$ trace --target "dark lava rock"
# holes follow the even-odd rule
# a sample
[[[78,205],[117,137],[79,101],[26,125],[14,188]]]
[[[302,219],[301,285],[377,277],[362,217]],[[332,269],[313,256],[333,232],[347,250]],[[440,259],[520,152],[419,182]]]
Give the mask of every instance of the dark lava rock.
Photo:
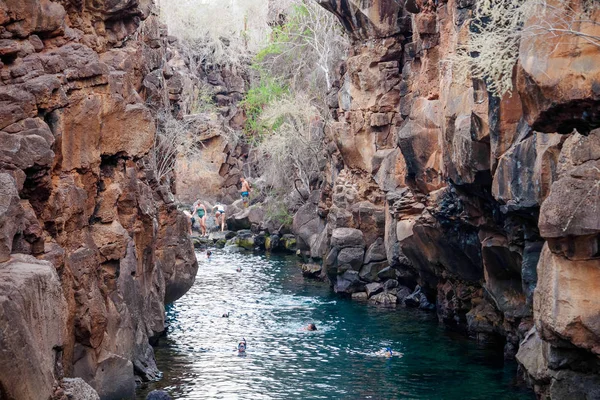
[[[171,396],[166,392],[161,390],[154,390],[147,395],[146,400],[173,400]]]

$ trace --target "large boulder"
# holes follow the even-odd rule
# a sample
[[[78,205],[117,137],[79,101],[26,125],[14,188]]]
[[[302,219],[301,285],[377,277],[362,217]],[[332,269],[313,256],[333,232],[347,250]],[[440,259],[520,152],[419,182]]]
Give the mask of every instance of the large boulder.
[[[74,375],[83,379],[87,382],[95,389],[102,400],[119,400],[125,398],[133,398],[135,394],[134,367],[132,362],[125,358],[109,352],[102,350],[99,355],[89,349],[78,347],[75,355],[79,357],[74,366],[73,373]]]
[[[395,306],[398,302],[398,298],[397,298],[396,294],[386,291],[375,295],[369,298],[370,303],[382,306],[391,307]]]
[[[47,167],[51,165],[54,157],[54,153],[51,148],[54,143],[54,137],[47,124],[42,120],[38,118],[29,118],[10,125],[4,128],[0,133],[0,162],[12,165],[23,170],[34,166],[43,167]]]
[[[64,392],[68,399],[79,400],[100,400],[98,393],[88,384],[84,380],[80,378],[64,378],[61,383],[61,387],[63,388]]]
[[[6,262],[0,264],[0,324],[3,328],[3,332],[0,336],[0,383],[4,397],[18,399],[47,399],[51,397],[55,381],[61,378],[55,374],[63,356],[62,351],[67,341],[67,329],[68,307],[59,278],[52,263],[38,260],[31,256],[15,254]]]
[[[369,282],[378,281],[382,278],[379,274],[384,270],[389,267],[388,261],[380,261],[378,262],[372,262],[363,265],[360,269],[359,274],[361,278]],[[394,270],[390,270],[389,277],[392,278],[396,277],[396,274]]]
[[[407,174],[414,177],[417,187],[426,194],[443,186],[441,175],[441,153],[438,139],[441,135],[441,105],[439,100],[428,100],[419,97],[413,104],[409,118],[399,130],[397,135],[398,145],[405,159],[407,168]]]
[[[198,268],[198,265],[192,244],[187,235],[188,217],[181,213],[173,206],[163,206],[159,212],[159,227],[157,236],[156,249],[157,257],[161,264],[164,275],[166,287],[164,302],[168,304],[178,299],[182,296],[190,289],[194,282]]]
[[[365,254],[364,263],[367,264],[373,262],[383,261],[387,259],[386,250],[383,238],[378,238],[374,243],[370,245]]]
[[[338,252],[337,261],[340,268],[347,266],[356,271],[358,271],[363,263],[364,253],[364,249],[361,247],[349,247],[341,249],[339,253]]]
[[[600,324],[598,320],[598,310],[600,310],[600,297],[592,295],[600,284],[600,262],[596,260],[584,260],[578,261],[570,260],[561,255],[552,253],[546,243],[543,248],[538,266],[538,281],[534,296],[534,313],[536,317],[536,325],[544,340],[554,343],[559,343],[563,340],[569,340],[573,345],[587,350],[600,356]]]
[[[331,246],[339,248],[352,247],[364,247],[365,245],[364,235],[360,230],[352,228],[337,228],[333,230],[331,238]]]
[[[295,214],[293,220],[293,231],[296,235],[298,240],[298,248],[302,250],[311,250],[311,256],[317,258],[322,258],[325,251],[326,239],[323,235],[325,228],[325,222],[318,214],[318,209],[319,191],[313,191],[308,200]]]
[[[540,206],[548,194],[553,180],[556,175],[556,167],[561,145],[565,139],[564,135],[535,133],[516,144],[505,153],[499,160],[492,187],[494,197],[505,204],[508,211]]]
[[[8,261],[12,250],[14,236],[19,230],[19,221],[23,213],[20,203],[20,199],[15,179],[10,175],[6,173],[0,173],[0,262]]]
[[[600,218],[596,210],[600,209],[599,183],[600,179],[600,129],[596,129],[587,136],[576,133],[566,140],[561,151],[557,170],[558,178],[552,185],[548,196],[541,207],[539,223],[540,233],[544,238],[555,239],[570,236],[581,236],[598,234],[600,230]],[[594,251],[590,248],[586,257],[593,257]]]
[[[337,293],[345,293],[350,294],[364,290],[364,282],[360,280],[359,276],[357,271],[349,270],[338,276],[334,283],[334,291]]]
[[[258,227],[264,221],[265,215],[265,211],[262,206],[258,205],[253,205],[235,214],[231,215],[227,218],[227,225],[228,229],[236,231],[238,230],[251,229],[254,225],[254,227]]]

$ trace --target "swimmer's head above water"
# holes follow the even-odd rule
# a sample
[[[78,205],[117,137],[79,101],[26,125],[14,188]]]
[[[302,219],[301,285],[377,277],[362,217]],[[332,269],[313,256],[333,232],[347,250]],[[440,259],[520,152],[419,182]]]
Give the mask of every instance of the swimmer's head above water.
[[[310,323],[306,328],[306,330],[311,331],[316,331],[317,329],[316,325],[314,323]]]
[[[241,353],[245,353],[246,349],[246,341],[244,337],[239,343],[238,346],[238,352]]]

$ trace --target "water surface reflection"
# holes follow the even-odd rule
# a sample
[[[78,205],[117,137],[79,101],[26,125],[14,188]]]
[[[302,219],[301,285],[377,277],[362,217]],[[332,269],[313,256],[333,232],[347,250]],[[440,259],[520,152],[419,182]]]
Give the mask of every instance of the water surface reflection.
[[[387,310],[355,303],[333,296],[326,285],[303,279],[293,257],[273,257],[215,251],[210,261],[202,259],[196,283],[191,291],[168,309],[169,333],[156,350],[157,362],[164,375],[162,380],[151,384],[139,392],[139,400],[151,389],[163,388],[177,399],[461,399],[495,400],[534,399],[530,392],[517,389],[511,385],[515,372],[514,365],[504,366],[501,353],[483,348],[472,341],[451,339],[438,325],[434,315],[408,310]],[[404,354],[403,358],[386,359],[372,355],[386,346]],[[242,337],[248,342],[247,356],[239,357],[235,347]],[[309,333],[301,328],[313,321],[319,329]],[[229,318],[222,318],[223,313],[229,313]]]

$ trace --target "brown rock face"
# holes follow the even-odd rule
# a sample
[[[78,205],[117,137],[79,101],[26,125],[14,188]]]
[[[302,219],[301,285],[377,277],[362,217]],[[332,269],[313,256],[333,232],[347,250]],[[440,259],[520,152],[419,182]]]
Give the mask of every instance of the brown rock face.
[[[187,232],[187,220],[174,205],[169,188],[157,181],[146,160],[154,142],[156,121],[146,102],[151,102],[143,84],[150,75],[156,80],[159,99],[168,99],[165,64],[168,43],[155,16],[150,16],[150,1],[104,1],[64,2],[45,0],[8,1],[0,3],[0,24],[3,32],[0,44],[0,272],[0,320],[11,331],[2,337],[0,361],[0,393],[11,398],[47,399],[51,395],[54,383],[65,377],[81,377],[95,389],[102,399],[133,397],[135,374],[145,381],[155,378],[158,373],[150,343],[164,331],[164,304],[180,298],[194,282],[197,264]],[[143,32],[131,39],[142,19],[146,19]]]
[[[514,357],[520,341],[526,339],[518,355],[538,393],[554,399],[577,398],[582,392],[596,393],[599,306],[595,301],[596,272],[600,269],[600,230],[599,99],[600,49],[586,41],[585,35],[599,36],[598,12],[582,17],[583,1],[577,0],[568,4],[581,35],[540,33],[522,39],[513,75],[516,91],[500,98],[489,95],[483,82],[457,74],[452,57],[459,45],[470,40],[469,23],[476,1],[377,1],[325,0],[318,3],[338,16],[355,41],[340,77],[332,112],[337,118],[328,134],[332,164],[327,167],[318,211],[327,233],[324,265],[336,291],[361,292],[369,282],[392,278],[411,288],[418,284],[423,295],[436,300],[439,320],[476,337],[505,341],[505,357]],[[388,267],[382,270],[364,261],[357,277],[352,263],[340,269],[340,248],[328,239],[341,227],[377,233],[376,240],[383,240]],[[550,24],[567,14],[566,3],[550,1],[555,14],[535,17],[525,23],[525,30],[539,23]],[[382,219],[358,220],[353,207],[367,200],[384,210]],[[524,337],[534,322],[537,330]],[[532,353],[542,349],[543,357]]]
[[[62,356],[62,347],[67,339],[67,326],[68,310],[66,301],[57,272],[51,263],[38,260],[32,256],[18,254],[12,256],[8,261],[0,264],[0,320],[3,327],[3,333],[0,337],[0,361],[3,366],[0,381],[0,387],[4,396],[17,399],[48,399],[52,394],[54,380],[62,378],[55,376],[55,365],[60,365]]]
[[[538,269],[538,282],[534,299],[534,311],[536,315],[536,326],[546,341],[555,343],[559,346],[565,340],[596,355],[600,354],[600,327],[598,319],[600,305],[597,296],[591,296],[600,281],[600,271],[597,260],[573,261],[559,255],[553,254],[547,245],[543,248]]]

